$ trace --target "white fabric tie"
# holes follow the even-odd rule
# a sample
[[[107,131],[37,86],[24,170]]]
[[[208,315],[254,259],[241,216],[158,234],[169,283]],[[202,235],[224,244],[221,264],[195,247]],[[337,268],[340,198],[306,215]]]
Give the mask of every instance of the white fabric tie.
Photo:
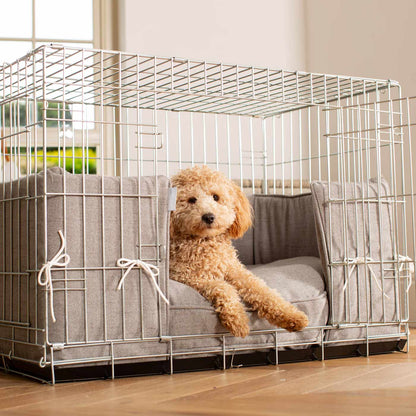
[[[45,286],[49,293],[49,297],[50,309],[52,320],[55,324],[56,321],[53,304],[53,289],[51,269],[53,267],[64,267],[68,265],[70,261],[70,255],[63,253],[66,246],[66,242],[61,230],[58,231],[61,241],[61,246],[59,250],[55,256],[49,261],[43,265],[38,274],[38,284],[41,286]]]
[[[123,284],[124,280],[130,271],[135,267],[139,269],[142,268],[147,275],[151,278],[154,286],[161,297],[168,305],[169,301],[163,293],[158,284],[156,278],[159,274],[159,269],[155,266],[142,261],[138,259],[133,260],[124,258],[117,259],[117,266],[124,269],[127,268],[118,285],[117,290],[120,290]]]
[[[414,274],[415,271],[414,262],[410,257],[401,255],[398,255],[398,260],[401,264],[399,268],[399,272],[402,272],[403,268],[405,264],[408,264],[408,270],[410,274]],[[412,278],[410,275],[409,283],[407,287],[406,292],[408,293],[412,285]]]
[[[370,257],[357,257],[355,258],[348,258],[344,261],[348,264],[346,265],[352,266],[348,275],[348,277],[343,287],[343,292],[345,292],[352,274],[356,266],[362,264],[367,264],[367,266],[371,276],[374,280],[379,290],[384,294],[382,295],[389,299],[391,298],[386,294],[384,292],[378,278],[377,277],[374,271],[371,266],[372,265],[367,263],[370,261],[371,262],[375,261]]]
[[[408,264],[408,269],[411,274],[414,274],[415,270],[414,266],[414,262],[410,257],[401,255],[398,255],[398,262],[401,263],[401,264],[399,268],[400,273],[403,269],[404,264]]]
[[[382,288],[380,282],[371,266],[368,262],[375,262],[371,257],[357,257],[355,258],[350,258],[344,259],[348,266],[352,266],[348,275],[348,277],[343,287],[344,293],[349,283],[350,279],[355,267],[360,264],[367,264],[368,269],[377,286],[386,298],[391,299],[388,295],[384,293]],[[414,266],[413,261],[410,257],[406,256],[398,255],[398,262],[401,263],[399,269],[400,273],[403,269],[405,263],[409,264],[409,272],[414,274]],[[410,284],[408,285],[407,292],[409,291],[413,280],[410,279]],[[406,263],[410,261],[412,263]]]

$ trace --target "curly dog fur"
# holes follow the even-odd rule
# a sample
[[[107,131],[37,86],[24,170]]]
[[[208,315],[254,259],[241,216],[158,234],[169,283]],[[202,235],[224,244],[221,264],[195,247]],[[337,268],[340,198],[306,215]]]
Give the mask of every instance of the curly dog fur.
[[[170,277],[193,288],[213,304],[221,322],[234,336],[246,337],[249,333],[249,324],[242,300],[258,312],[259,316],[268,320],[272,324],[293,331],[301,330],[309,323],[306,315],[284,299],[274,290],[268,287],[264,281],[254,275],[241,264],[230,239],[240,238],[252,224],[250,204],[243,192],[220,172],[214,171],[204,165],[182,170],[172,178],[172,184],[178,188],[176,209],[171,215],[170,231],[171,235],[170,254]]]

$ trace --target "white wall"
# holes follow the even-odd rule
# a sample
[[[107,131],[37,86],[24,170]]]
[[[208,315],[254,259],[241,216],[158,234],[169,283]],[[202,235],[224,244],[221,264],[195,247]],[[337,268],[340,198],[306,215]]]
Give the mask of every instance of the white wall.
[[[121,19],[121,49],[129,52],[170,56],[288,69],[399,80],[404,88],[404,94],[416,94],[416,55],[413,50],[414,40],[416,36],[416,0],[410,0],[185,0],[120,0],[122,4]]]
[[[305,0],[306,32],[306,67],[310,71],[398,80],[402,85],[404,95],[416,95],[416,55],[414,51],[414,45],[416,37],[416,1],[412,0]]]
[[[123,33],[121,49],[130,52],[145,54],[206,60],[215,62],[232,63],[290,69],[305,69],[306,62],[305,43],[304,0],[174,0],[124,0],[124,11],[122,11],[122,29]]]

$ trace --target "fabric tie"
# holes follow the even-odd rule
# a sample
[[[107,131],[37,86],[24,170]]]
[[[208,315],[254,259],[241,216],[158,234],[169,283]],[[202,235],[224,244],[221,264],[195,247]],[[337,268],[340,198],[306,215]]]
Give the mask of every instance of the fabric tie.
[[[52,267],[64,267],[68,265],[70,261],[70,255],[63,253],[66,246],[66,242],[61,230],[58,231],[61,241],[61,246],[59,250],[55,256],[49,261],[43,265],[38,274],[38,284],[41,286],[45,286],[49,293],[49,298],[51,317],[54,324],[56,321],[53,304],[53,291],[52,276],[51,271]]]
[[[123,284],[124,280],[130,271],[134,268],[143,269],[146,274],[151,278],[154,286],[157,291],[163,300],[169,305],[169,301],[163,293],[158,284],[156,278],[159,274],[159,269],[155,266],[142,261],[138,259],[133,260],[124,258],[117,259],[117,266],[123,269],[127,269],[121,279],[116,290],[120,290]]]
[[[371,257],[357,257],[355,258],[348,258],[344,261],[348,264],[346,265],[352,266],[348,275],[348,277],[343,287],[344,293],[349,283],[350,279],[355,267],[360,264],[367,264],[368,269],[377,286],[386,298],[391,299],[388,295],[384,293],[382,288],[380,282],[371,266],[368,262],[375,262]],[[412,259],[408,256],[398,255],[398,262],[401,263],[399,268],[399,272],[402,271],[405,264],[409,264],[408,269],[410,273],[414,273],[414,264]],[[411,278],[407,289],[407,293],[409,291],[412,283]]]
[[[399,268],[399,272],[403,272],[402,271],[405,264],[408,264],[408,270],[410,274],[414,274],[415,271],[414,262],[410,257],[401,255],[398,255],[398,260],[401,264]],[[406,290],[407,294],[409,292],[412,284],[412,277],[410,276],[409,282]]]
[[[408,266],[408,269],[411,274],[413,274],[415,270],[414,267],[414,262],[410,257],[401,255],[398,255],[398,262],[401,263],[401,264],[399,268],[400,273],[403,269],[403,267],[407,262]]]
[[[345,263],[346,262],[348,266],[352,266],[348,275],[348,277],[343,287],[343,291],[344,293],[349,283],[349,281],[354,270],[357,265],[363,264],[367,264],[367,266],[371,276],[374,280],[376,284],[379,289],[387,299],[391,298],[386,294],[384,292],[378,278],[377,277],[373,269],[370,264],[368,264],[369,260],[371,262],[375,261],[370,257],[358,257],[354,258],[349,258],[345,259]]]

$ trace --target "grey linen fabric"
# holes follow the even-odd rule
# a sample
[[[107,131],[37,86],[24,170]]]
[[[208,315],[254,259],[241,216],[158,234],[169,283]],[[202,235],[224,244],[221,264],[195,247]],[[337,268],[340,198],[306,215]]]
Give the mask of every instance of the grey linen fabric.
[[[241,239],[232,241],[239,254],[239,258],[242,263],[248,265],[263,263],[269,263],[276,260],[305,256],[319,257],[319,253],[316,234],[311,193],[292,196],[280,195],[255,195],[248,197],[254,210],[253,225]]]
[[[45,335],[50,343],[80,343],[97,341],[160,336],[166,334],[167,310],[162,300],[159,307],[157,293],[149,278],[141,271],[133,269],[125,280],[122,291],[115,290],[124,272],[115,265],[119,258],[138,259],[158,265],[160,272],[158,279],[162,290],[167,291],[168,260],[166,256],[168,240],[168,219],[167,202],[169,182],[166,177],[121,178],[86,175],[84,181],[82,175],[72,175],[59,168],[51,168],[46,173],[47,197],[47,225],[44,220],[44,174],[29,176],[29,192],[24,180],[10,185],[12,195],[30,196],[41,195],[39,200],[21,199],[19,211],[16,202],[3,204],[8,223],[12,207],[12,226],[1,228],[0,233],[5,232],[7,259],[0,259],[0,271],[29,271],[21,280],[19,296],[16,278],[12,275],[2,276],[6,289],[6,296],[2,301],[7,307],[3,319],[27,321],[31,327],[44,328],[38,335],[37,343],[42,344]],[[37,285],[37,270],[56,255],[61,243],[57,230],[62,230],[65,235],[68,253],[71,259],[67,271],[52,270],[56,324],[51,321],[45,290]],[[65,349],[54,354],[56,360],[110,355],[108,347],[82,347]],[[150,343],[148,347],[142,343],[125,345],[125,355],[141,355],[147,347],[158,353],[166,352],[166,344]],[[30,352],[28,346],[19,346],[19,356],[31,358],[40,358],[38,348],[36,353]],[[30,337],[30,342],[36,342],[34,331],[21,330],[16,336]],[[8,353],[11,347],[10,342],[2,342],[0,351]],[[16,241],[20,231],[20,250]],[[139,240],[143,246],[140,253],[138,246]],[[13,305],[7,304],[12,297]],[[153,196],[158,193],[158,202]],[[8,261],[9,256],[13,261],[12,265]],[[47,325],[45,319],[48,314],[49,318]],[[6,187],[5,198],[9,195]],[[38,231],[36,240],[35,225]],[[9,328],[0,328],[3,332]]]
[[[168,291],[168,216],[167,205],[169,181],[164,177],[134,178],[103,177],[96,175],[71,175],[58,168],[51,168],[46,173],[46,193],[44,174],[32,175],[26,180],[9,184],[0,189],[0,197],[25,196],[20,201],[4,202],[1,208],[5,220],[0,222],[0,231],[7,248],[6,256],[0,259],[0,270],[4,272],[22,273],[17,284],[15,275],[2,275],[0,283],[5,287],[2,320],[13,320],[41,329],[37,332],[24,329],[15,331],[15,339],[37,343],[40,347],[31,347],[23,344],[15,346],[16,355],[33,359],[40,359],[45,336],[52,343],[80,343],[79,347],[67,348],[55,352],[55,360],[109,357],[109,346],[83,346],[84,342],[138,338],[142,337],[156,339],[164,335],[215,334],[225,333],[211,305],[194,290],[178,282],[169,281],[170,308],[160,301],[152,284],[143,272],[133,269],[127,277],[122,292],[115,290],[124,272],[115,266],[118,258],[141,259],[160,267],[159,283],[163,291]],[[328,302],[319,259],[315,232],[313,227],[312,196],[308,194],[291,197],[257,195],[250,198],[254,209],[254,228],[235,244],[244,263],[256,274],[290,301],[306,312],[312,325],[326,325],[328,318]],[[66,271],[53,270],[55,323],[51,322],[46,290],[37,285],[37,270],[57,253],[60,247],[59,230],[64,232],[71,261]],[[116,344],[113,349],[116,356],[135,356],[167,353],[169,344],[152,341],[136,343]],[[219,338],[174,341],[174,350],[200,351],[220,345]],[[278,343],[316,342],[320,335],[318,330],[297,333],[279,332]],[[227,338],[227,346],[260,346],[273,341],[272,334],[244,338]],[[256,312],[248,311],[252,330],[274,328],[266,321],[258,318]],[[2,353],[8,353],[12,348],[10,341],[1,341],[0,346]],[[11,337],[11,329],[0,325],[1,337]],[[45,219],[44,204],[47,200],[47,223]],[[156,194],[157,186],[158,204],[151,196]],[[137,247],[139,240],[143,245],[140,253]]]
[[[0,287],[3,287],[0,291],[0,320],[4,322],[0,326],[0,351],[5,354],[13,353],[24,358],[39,360],[42,356],[42,350],[39,344],[43,344],[45,340],[45,299],[44,292],[38,288],[36,270],[44,254],[44,232],[43,223],[44,213],[42,200],[43,176],[31,176],[24,180],[0,184],[0,232],[3,253],[0,257]],[[21,329],[13,329],[5,323],[11,321],[21,325]],[[5,339],[13,339],[26,344],[16,343],[13,349],[13,344]],[[26,198],[19,199],[22,195]],[[16,198],[13,202],[10,198]],[[34,329],[24,329],[29,327]]]
[[[343,185],[335,182],[314,182],[311,186],[320,251],[328,289],[331,315],[330,322],[334,324],[356,322],[390,322],[397,319],[395,305],[396,294],[394,277],[391,263],[366,265],[362,264],[345,266],[334,264],[350,259],[367,257],[377,262],[392,260],[394,256],[392,214],[392,205],[388,183],[383,179],[379,184],[375,179],[362,184],[347,183]],[[329,339],[363,338],[366,329],[330,331]],[[372,335],[397,332],[397,328],[384,326],[370,329]],[[329,199],[342,201],[329,203]]]
[[[269,263],[275,260],[287,259],[302,256],[310,256],[319,257],[313,213],[312,200],[311,194],[303,194],[295,196],[269,195],[256,195],[254,202],[255,221],[254,234],[254,252],[255,264],[264,263]]]

